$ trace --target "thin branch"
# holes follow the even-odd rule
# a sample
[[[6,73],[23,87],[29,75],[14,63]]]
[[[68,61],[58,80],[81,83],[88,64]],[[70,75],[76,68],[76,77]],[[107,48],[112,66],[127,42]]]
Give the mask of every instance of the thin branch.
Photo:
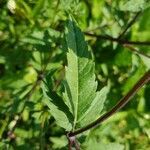
[[[93,34],[88,32],[84,32],[86,36],[87,35],[93,37],[95,37],[99,39],[112,41],[113,42],[118,42],[116,43],[121,44],[136,45],[149,45],[150,47],[150,41],[127,41],[129,40],[115,38],[110,36],[102,35]]]
[[[73,145],[76,150],[80,150],[80,147],[77,141],[75,136],[71,136],[71,138],[68,134],[67,132],[68,144],[68,149],[71,150],[72,150]]]
[[[113,25],[113,23],[109,24],[100,25],[94,28],[90,29],[86,29],[85,32],[93,32],[97,30],[101,29],[101,30],[109,26]]]
[[[121,39],[123,36],[127,31],[135,22],[138,17],[141,13],[141,12],[142,11],[136,13],[136,14],[132,19],[127,25],[126,27],[118,37],[118,39]]]
[[[150,59],[150,56],[145,54],[144,53],[139,51],[135,48],[130,45],[126,44],[122,45],[127,48],[131,51],[136,52],[134,53],[139,54]]]
[[[128,93],[115,105],[112,109],[101,116],[95,121],[88,125],[82,128],[78,129],[73,132],[68,133],[69,138],[70,137],[75,136],[84,132],[90,129],[99,125],[104,121],[110,117],[115,113],[118,111],[128,103],[131,99],[138,91],[142,86],[150,81],[150,71],[148,71],[148,72],[144,74],[145,75],[141,77],[141,78]]]

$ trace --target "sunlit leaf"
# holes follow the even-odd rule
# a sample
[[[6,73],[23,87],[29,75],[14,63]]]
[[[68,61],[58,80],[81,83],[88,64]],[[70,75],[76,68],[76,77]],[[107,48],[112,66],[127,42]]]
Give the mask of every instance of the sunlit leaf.
[[[76,25],[73,21],[68,21],[66,35],[66,41],[68,50],[67,54],[68,66],[66,67],[66,71],[65,90],[64,97],[65,101],[68,106],[74,117],[73,126],[74,124],[73,128],[76,128],[76,126],[80,126],[81,120],[85,119],[86,120],[87,119],[86,123],[90,123],[93,119],[94,118],[96,118],[95,113],[96,112],[101,112],[104,101],[105,101],[108,90],[105,89],[105,92],[102,93],[96,92],[97,88],[97,83],[95,80],[95,73],[94,75],[95,66],[91,56],[91,52],[88,49],[88,47],[84,39],[84,37],[81,31]],[[87,116],[91,115],[91,117],[90,118]]]

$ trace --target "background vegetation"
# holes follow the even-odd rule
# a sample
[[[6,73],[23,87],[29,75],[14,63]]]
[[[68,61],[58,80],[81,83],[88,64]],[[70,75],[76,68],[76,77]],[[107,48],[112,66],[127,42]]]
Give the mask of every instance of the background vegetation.
[[[48,149],[66,149],[67,141],[64,130],[58,126],[49,111],[47,106],[43,102],[43,94],[41,89],[43,80],[50,70],[54,70],[53,78],[54,78],[53,90],[59,92],[63,89],[60,84],[64,77],[64,67],[66,64],[66,52],[63,47],[64,43],[64,31],[65,23],[68,18],[68,14],[72,15],[84,33],[90,49],[92,50],[96,65],[96,77],[98,81],[98,88],[101,89],[109,81],[111,85],[111,89],[106,102],[104,112],[108,110],[117,103],[121,97],[127,93],[146,71],[150,69],[150,39],[150,15],[149,2],[145,0],[132,0],[128,1],[122,0],[81,0],[79,3],[78,0],[0,0],[0,149],[17,150],[29,149],[34,150],[39,149],[43,150]],[[140,90],[128,105],[100,126],[81,136],[79,140],[82,144],[83,149],[96,150],[103,149],[145,150],[149,150],[150,146],[150,85],[147,85]]]

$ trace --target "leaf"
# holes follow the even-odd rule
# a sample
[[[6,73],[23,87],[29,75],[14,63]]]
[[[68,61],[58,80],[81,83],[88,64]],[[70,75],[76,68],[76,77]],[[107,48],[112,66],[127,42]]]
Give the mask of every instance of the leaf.
[[[32,13],[33,17],[37,16],[40,12],[40,11],[43,7],[45,2],[44,0],[38,0],[34,8],[33,9],[33,15]]]
[[[77,7],[73,7],[78,4],[78,0],[61,0],[60,3],[61,4],[63,9],[68,10],[71,8],[74,9]]]
[[[90,150],[124,150],[124,146],[118,143],[110,143],[106,144],[102,143],[99,142],[99,143],[95,140],[90,140],[87,144],[87,148],[85,149]]]
[[[106,96],[105,96],[107,92],[106,91],[104,95],[100,92],[96,92],[97,86],[97,81],[96,83],[95,78],[94,69],[95,65],[93,61],[91,56],[91,52],[89,51],[83,35],[81,31],[76,25],[73,21],[68,21],[66,33],[66,42],[68,51],[67,53],[67,57],[68,65],[66,68],[66,79],[64,83],[65,88],[64,99],[67,105],[72,113],[74,118],[73,123],[73,130],[78,127],[82,127],[80,125],[82,121],[87,119],[86,123],[90,123],[92,120],[96,118],[96,116],[91,116],[89,119],[89,115],[101,112],[103,104],[105,100]],[[102,94],[103,96],[101,100],[101,98]],[[83,126],[86,124],[82,124]]]
[[[107,92],[108,94],[109,89],[108,87],[104,87],[101,91],[97,92],[96,93],[97,85],[97,81],[96,83],[95,78],[94,69],[95,65],[93,61],[91,56],[91,52],[89,51],[83,35],[79,28],[76,26],[74,22],[70,21],[69,20],[67,26],[66,43],[66,47],[68,51],[67,54],[68,65],[66,68],[66,79],[64,82],[65,88],[65,92],[63,93],[64,99],[64,100],[53,91],[52,92],[52,87],[51,83],[50,78],[51,75],[47,76],[46,81],[45,83],[44,81],[44,86],[43,91],[47,98],[44,101],[46,104],[50,109],[51,114],[53,115],[57,122],[57,124],[69,131],[73,130],[78,127],[78,128],[84,126],[89,123],[90,123],[96,119],[99,115],[103,108],[103,105],[106,98]],[[90,115],[91,117],[88,116]]]
[[[130,76],[131,76],[131,77],[127,79],[123,86],[122,91],[123,89],[123,94],[125,95],[129,90],[130,89],[133,87],[135,83],[139,80],[143,73],[144,74],[146,70],[146,69],[145,65],[144,67],[141,60],[136,56],[135,56],[131,58],[134,59],[132,61],[134,62],[132,63],[137,63],[136,66],[134,65],[136,64],[133,64],[132,68],[133,67],[134,68],[135,67],[135,69]],[[137,61],[136,59],[137,57]]]
[[[131,52],[130,52],[126,49],[121,49],[121,48],[117,51],[119,51],[116,55],[114,60],[114,64],[118,66],[126,67],[130,67],[132,63],[132,57]],[[122,59],[124,57],[127,59]]]
[[[66,136],[60,136],[62,137],[58,136],[60,137],[50,137],[50,140],[53,144],[52,148],[55,149],[62,149],[62,147],[67,147],[68,142],[66,138]]]
[[[150,2],[149,2],[145,0],[129,0],[131,1],[127,1],[123,3],[121,3],[120,9],[123,11],[127,11],[136,12],[141,11],[149,7],[150,7]]]
[[[85,114],[85,116],[84,114],[80,121],[80,124],[84,126],[85,125],[95,120],[99,117],[104,105],[104,103],[106,99],[107,94],[109,91],[109,87],[105,87],[103,88],[99,91],[96,93],[96,96],[91,105]]]
[[[72,125],[71,123],[73,119],[72,115],[69,110],[67,106],[64,102],[59,95],[57,95],[53,90],[52,92],[52,88],[49,83],[50,81],[50,75],[46,78],[49,78],[44,82],[43,87],[43,91],[46,98],[44,99],[44,103],[49,107],[50,111],[50,112],[53,116],[55,119],[57,124],[62,127],[66,129],[68,131],[70,131],[72,129]]]

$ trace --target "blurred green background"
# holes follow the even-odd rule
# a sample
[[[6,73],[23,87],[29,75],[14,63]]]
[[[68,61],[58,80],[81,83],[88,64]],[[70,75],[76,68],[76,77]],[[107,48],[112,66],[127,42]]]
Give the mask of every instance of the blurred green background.
[[[128,41],[150,41],[150,8],[149,10],[150,2],[143,0],[131,0],[129,1],[121,0],[30,0],[0,0],[0,150],[25,150],[23,149],[36,150],[67,149],[67,141],[64,130],[57,126],[54,119],[49,112],[47,107],[43,102],[42,85],[42,81],[50,70],[54,70],[53,77],[53,90],[61,93],[62,89],[61,81],[64,79],[64,67],[66,64],[66,52],[64,46],[64,34],[65,22],[68,18],[69,14],[73,16],[81,29],[85,33],[85,37],[90,49],[92,50],[96,65],[96,75],[99,85],[99,90],[110,81],[111,89],[106,102],[104,112],[108,110],[117,103],[121,97],[127,93],[146,71],[150,69],[150,59],[140,54],[136,53],[122,44],[101,38],[88,36],[87,33],[117,38],[126,28],[135,15],[139,13],[137,18],[121,38]],[[145,85],[136,95],[129,104],[99,127],[90,131],[79,138],[79,140],[82,145],[82,149],[97,150],[109,149],[126,150],[150,150],[150,85]],[[150,55],[150,45],[133,45],[133,48],[146,55]],[[116,144],[113,149],[113,145],[109,146],[109,143],[118,143],[118,149]]]

